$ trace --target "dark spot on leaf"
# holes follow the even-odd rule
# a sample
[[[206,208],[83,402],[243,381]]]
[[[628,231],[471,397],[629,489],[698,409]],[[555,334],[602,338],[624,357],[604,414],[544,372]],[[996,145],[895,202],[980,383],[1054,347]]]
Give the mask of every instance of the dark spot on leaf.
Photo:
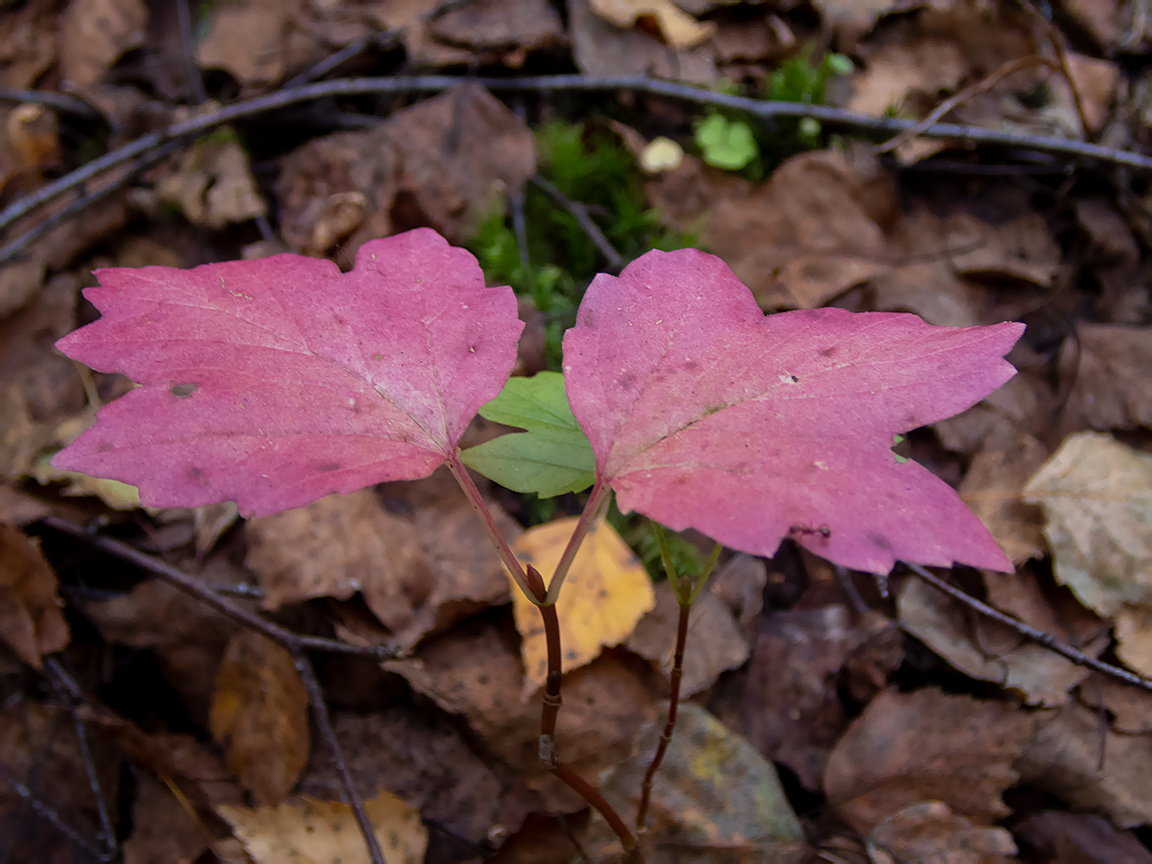
[[[630,373],[626,373],[621,376],[617,383],[621,389],[626,390],[630,388],[634,384],[636,379],[634,375]]]
[[[792,383],[798,383],[800,379],[799,378],[799,377],[794,374],[790,375],[790,376]]]
[[[489,679],[487,675],[482,674],[478,676],[477,680],[480,685],[488,685]]]
[[[575,660],[577,656],[576,651],[570,650],[564,653],[567,660]]]
[[[192,480],[201,481],[205,474],[203,469],[195,466],[190,466],[187,473]]]
[[[330,472],[338,470],[342,467],[338,462],[328,462],[317,466],[316,470],[323,472]]]
[[[704,409],[702,416],[705,417],[710,416],[722,410],[722,406],[709,406]]]
[[[891,551],[891,543],[884,536],[870,532],[867,536],[868,541],[870,542],[878,548],[887,551]]]
[[[827,348],[822,349],[818,352],[820,356],[829,358],[833,356],[836,352],[836,346],[831,346]]]
[[[113,445],[106,441],[101,441],[96,450],[101,453],[105,453],[110,451],[114,449]]]
[[[695,372],[700,368],[698,363],[694,360],[690,360],[684,364],[684,371],[689,372]]]
[[[196,384],[187,383],[185,384],[178,384],[172,385],[169,392],[173,396],[177,398],[188,398],[198,389]]]
[[[372,357],[373,361],[378,362],[382,361],[383,355],[379,353],[375,353]]]

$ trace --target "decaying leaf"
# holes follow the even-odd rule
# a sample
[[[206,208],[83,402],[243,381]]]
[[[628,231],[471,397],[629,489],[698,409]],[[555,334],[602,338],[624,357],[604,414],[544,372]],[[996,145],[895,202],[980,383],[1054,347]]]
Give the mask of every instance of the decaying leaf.
[[[442,505],[418,506],[403,514],[387,511],[373,490],[361,490],[346,496],[327,496],[305,507],[248,522],[248,567],[257,573],[265,595],[262,605],[273,610],[322,595],[346,600],[359,592],[370,610],[392,633],[390,643],[407,651],[428,634],[443,631],[461,619],[507,600],[509,582],[480,521],[456,488],[450,500]],[[506,539],[513,540],[522,530],[494,501],[488,503],[497,525]]]
[[[1074,703],[1046,713],[1038,717],[1035,734],[1028,743],[1016,764],[1021,780],[1059,797],[1074,808],[1105,813],[1114,824],[1124,828],[1152,822],[1152,751],[1148,736],[1119,734],[1102,725],[1099,712]]]
[[[230,223],[238,223],[266,215],[267,207],[252,175],[248,156],[237,139],[226,130],[194,144],[183,154],[173,172],[162,179],[156,188],[159,197],[178,206],[191,223],[213,229],[219,229]]]
[[[825,791],[839,814],[864,836],[893,814],[919,801],[940,801],[977,826],[986,826],[1011,812],[1000,796],[1019,776],[1013,765],[1032,733],[1032,718],[1002,703],[945,694],[938,690],[926,689],[904,694],[891,689],[879,695],[850,727],[834,748],[825,773]]]
[[[74,85],[94,84],[122,54],[130,49],[140,46],[145,38],[149,14],[145,0],[71,0],[63,13],[59,35],[62,72],[65,79]]]
[[[37,669],[41,668],[43,655],[60,651],[67,645],[70,637],[69,627],[61,611],[63,604],[58,595],[56,576],[41,552],[39,544],[8,525],[0,524],[0,633],[0,638],[25,662]]]
[[[590,662],[607,646],[619,644],[628,638],[646,612],[653,608],[656,602],[650,578],[645,568],[612,526],[603,519],[591,526],[572,564],[556,607],[560,628],[562,671],[566,673]],[[578,517],[566,517],[528,529],[513,544],[513,551],[525,565],[531,564],[547,579],[553,573],[578,522]],[[547,651],[543,627],[538,610],[519,590],[512,590],[517,630],[522,635],[521,654],[525,669],[523,698],[527,698],[544,684],[547,671]]]
[[[1008,323],[982,328],[933,328],[914,316],[888,313],[854,314],[837,309],[802,310],[764,317],[749,291],[718,258],[690,249],[672,253],[650,252],[630,264],[619,277],[598,275],[584,296],[575,325],[564,337],[564,370],[570,404],[596,455],[598,483],[614,488],[622,512],[637,510],[677,531],[693,527],[725,545],[751,554],[772,555],[786,535],[829,561],[857,569],[886,573],[897,558],[950,567],[954,561],[1006,571],[1012,567],[985,529],[948,486],[913,461],[899,462],[890,450],[895,435],[967,408],[1015,374],[1001,358],[1021,335],[1024,325]]]
[[[948,805],[938,801],[930,801],[909,806],[890,816],[874,828],[868,838],[869,850],[876,864],[895,864],[899,862],[938,862],[942,864],[1007,864],[1015,859],[1016,847],[1011,834],[1003,828],[974,826],[969,820],[953,812]]]
[[[231,824],[236,835],[257,864],[281,864],[288,861],[322,864],[369,864],[370,860],[365,840],[349,805],[339,801],[321,801],[301,797],[275,806],[254,809],[232,806],[217,807],[221,816]],[[389,792],[381,791],[376,797],[364,802],[364,808],[388,864],[422,864],[429,836],[418,813]]]
[[[1066,339],[1060,355],[1061,373],[1074,381],[1066,403],[1063,420],[1069,424],[1086,424],[1095,430],[1128,429],[1140,426],[1152,426],[1152,389],[1146,373],[1152,364],[1152,328],[1096,324],[1079,322],[1076,329],[1076,338]]]
[[[1025,500],[1042,505],[1047,518],[1045,533],[1054,558],[1055,578],[1070,588],[1087,607],[1117,620],[1118,656],[1143,674],[1152,674],[1152,644],[1145,625],[1152,613],[1152,457],[1099,433],[1085,432],[1070,436],[1024,488]]]
[[[98,270],[106,284],[85,292],[104,316],[58,343],[72,357],[102,371],[121,371],[142,385],[99,411],[96,425],[53,459],[54,466],[136,484],[144,503],[155,506],[197,506],[221,500],[236,500],[243,514],[261,516],[302,505],[332,492],[348,492],[385,480],[422,478],[455,453],[458,440],[479,407],[498,393],[515,361],[517,338],[522,328],[511,288],[486,288],[474,258],[425,228],[362,245],[355,269],[343,275],[332,262],[283,254],[260,260],[212,264],[185,271],[162,268]]]
[[[794,864],[803,858],[804,846],[800,824],[785,798],[774,767],[744,740],[727,729],[703,708],[689,703],[681,705],[677,727],[659,772],[654,779],[646,838],[650,860],[697,864],[723,860],[758,860]],[[649,764],[664,722],[660,720],[639,734],[636,755],[610,769],[600,788],[618,808],[626,801],[623,812],[633,813],[638,802],[640,782]],[[619,843],[602,820],[595,815],[581,844],[595,861],[619,861]],[[741,858],[727,857],[737,850]]]
[[[309,709],[308,696],[292,655],[257,632],[242,630],[230,642],[218,671],[209,724],[213,737],[224,749],[229,767],[260,805],[273,805],[281,801],[296,784],[310,752]]]

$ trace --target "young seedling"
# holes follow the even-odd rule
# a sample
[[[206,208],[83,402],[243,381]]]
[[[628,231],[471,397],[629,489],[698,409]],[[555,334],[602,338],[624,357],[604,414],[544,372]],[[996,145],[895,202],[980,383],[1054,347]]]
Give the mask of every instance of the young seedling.
[[[636,835],[597,790],[558,761],[553,735],[560,702],[560,648],[555,603],[582,538],[615,493],[621,511],[637,511],[676,531],[692,527],[729,548],[770,557],[785,536],[843,567],[887,574],[896,560],[1010,570],[1011,564],[976,517],[942,480],[890,450],[895,435],[965,410],[1015,374],[1003,357],[1024,330],[1020,323],[968,328],[931,327],[913,315],[819,309],[764,316],[749,291],[718,258],[693,250],[645,253],[616,277],[601,274],[590,284],[563,344],[563,376],[508,382],[522,325],[510,287],[486,288],[477,261],[427,228],[363,244],[348,274],[328,261],[287,255],[180,270],[161,267],[97,270],[101,285],[84,292],[104,316],[57,343],[66,354],[100,371],[123,373],[142,385],[99,411],[96,425],[54,458],[55,466],[134,484],[146,506],[189,507],[235,499],[244,515],[266,515],[381,482],[423,478],[446,463],[484,522],[510,575],[541,611],[550,645],[539,754],[552,771],[601,812],[629,851],[637,848]],[[550,494],[592,487],[579,522],[550,581],[517,561],[468,472],[465,462],[515,489]],[[467,425],[486,402],[488,415],[527,429],[461,455],[458,444]],[[689,608],[706,581],[670,574],[681,609],[673,684],[680,675]],[[642,830],[648,789],[675,721],[675,689],[664,734],[644,785],[637,827]]]

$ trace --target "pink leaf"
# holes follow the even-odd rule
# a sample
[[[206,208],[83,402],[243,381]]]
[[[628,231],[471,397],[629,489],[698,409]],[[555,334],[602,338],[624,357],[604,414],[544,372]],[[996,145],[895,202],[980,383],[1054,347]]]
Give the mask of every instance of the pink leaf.
[[[599,275],[586,292],[575,327],[564,338],[564,369],[568,396],[575,416],[594,446],[598,482],[612,485],[623,511],[637,510],[676,530],[693,527],[734,549],[770,556],[787,535],[829,560],[856,569],[886,573],[897,559],[949,567],[954,561],[1008,571],[1012,566],[986,530],[948,485],[914,462],[899,463],[891,450],[895,435],[960,412],[1008,380],[1016,371],[1002,358],[1025,329],[1018,323],[968,328],[932,327],[914,315],[821,309],[764,316],[749,291],[718,258],[693,250],[647,253],[617,277]]]
[[[521,324],[511,288],[487,288],[475,259],[426,228],[362,244],[353,270],[343,275],[331,261],[285,254],[259,260],[209,264],[189,270],[156,267],[97,270],[101,285],[84,291],[104,317],[59,341],[60,350],[97,370],[121,372],[142,385],[99,411],[96,425],[53,459],[55,466],[136,484],[143,502],[155,506],[196,506],[220,500],[237,500],[244,515],[265,515],[298,506],[333,492],[347,493],[381,481],[425,477],[455,452],[460,436],[481,405],[496,396],[512,371]]]

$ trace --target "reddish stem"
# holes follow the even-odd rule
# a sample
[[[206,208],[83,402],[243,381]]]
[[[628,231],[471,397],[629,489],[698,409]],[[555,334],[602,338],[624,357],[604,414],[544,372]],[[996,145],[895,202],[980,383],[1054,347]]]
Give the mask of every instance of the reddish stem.
[[[670,693],[667,719],[655,753],[641,785],[641,797],[637,812],[636,829],[639,833],[644,831],[654,777],[662,762],[673,734],[676,723],[683,671],[683,665],[692,603],[680,602],[677,635],[673,666],[670,675]]]

